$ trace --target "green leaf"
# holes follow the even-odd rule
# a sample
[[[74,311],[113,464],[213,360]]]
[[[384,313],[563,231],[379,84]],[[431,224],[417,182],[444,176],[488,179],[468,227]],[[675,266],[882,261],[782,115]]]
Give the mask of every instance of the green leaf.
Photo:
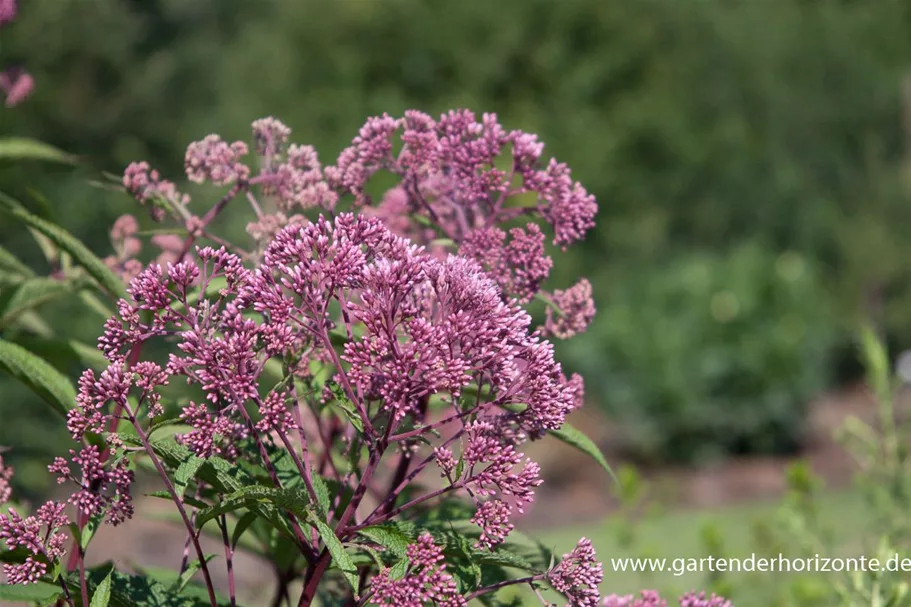
[[[14,287],[1,289],[0,294],[0,329],[9,326],[24,312],[59,298],[76,293],[85,286],[84,282],[76,280],[59,280],[43,277],[33,277],[25,280]]]
[[[183,498],[189,484],[195,477],[197,473],[206,460],[195,455],[191,455],[190,458],[184,461],[179,465],[175,474],[175,490],[180,498]]]
[[[258,518],[255,512],[246,512],[238,521],[233,530],[231,538],[231,546],[236,547],[239,543],[244,533]]]
[[[7,137],[0,140],[0,161],[7,160],[36,160],[70,164],[75,164],[76,158],[48,144],[33,139],[17,137]]]
[[[24,563],[33,554],[23,547],[18,547],[13,550],[7,550],[4,544],[0,546],[0,563],[19,564]]]
[[[479,563],[505,566],[523,570],[532,573],[540,573],[540,570],[527,559],[516,552],[506,549],[501,549],[490,551],[475,551],[475,557]]]
[[[92,539],[103,521],[103,514],[96,514],[90,518],[82,530],[79,534],[79,541],[82,548],[86,549]]]
[[[0,601],[37,603],[44,603],[55,600],[64,594],[60,586],[40,581],[34,584],[22,585],[14,585],[0,584]]]
[[[615,482],[618,482],[615,474],[598,447],[592,440],[579,430],[569,424],[565,424],[558,430],[548,431],[551,435],[565,443],[576,448],[591,457],[612,477]]]
[[[125,574],[111,569],[112,564],[108,563],[88,571],[88,590],[96,592],[106,575],[110,575],[112,580],[109,606],[114,607],[207,607],[211,605],[204,590],[200,593],[195,585],[188,586],[184,592],[179,594],[171,590],[168,585],[147,576]],[[79,580],[77,574],[72,574],[67,579],[71,594],[79,596]],[[228,605],[227,601],[217,596],[219,606]]]
[[[210,508],[209,504],[190,496],[183,496],[182,500],[184,504],[200,509]],[[173,498],[169,491],[165,490],[158,490],[153,492],[145,494],[145,496],[158,498],[170,501],[173,503]]]
[[[334,404],[340,409],[351,424],[358,430],[359,434],[364,434],[364,426],[361,418],[352,402],[348,399],[340,385],[335,382],[331,382],[329,386],[334,396],[334,400],[329,404]]]
[[[453,477],[454,481],[461,478],[465,468],[465,463],[464,456],[460,456],[459,460],[455,468]]]
[[[35,274],[33,270],[17,258],[17,257],[4,247],[0,246],[0,270],[17,277],[26,278],[33,277]]]
[[[403,557],[406,553],[407,546],[414,542],[412,538],[395,526],[389,525],[375,525],[359,530],[358,533],[371,541],[388,549],[391,553],[399,557]]]
[[[110,296],[121,297],[125,295],[124,285],[120,278],[107,267],[102,261],[74,236],[62,228],[29,212],[16,200],[0,192],[0,210],[10,215],[46,237],[62,250],[70,254],[75,262],[84,268]]]
[[[299,487],[281,489],[256,485],[243,488],[225,496],[221,504],[201,510],[198,514],[196,524],[197,528],[202,528],[205,523],[221,515],[243,508],[250,508],[262,503],[270,504],[282,510],[288,511],[303,519],[307,518],[308,514],[307,508],[309,501],[306,491]]]
[[[112,579],[112,570],[96,588],[92,596],[90,605],[93,607],[107,607],[110,602]]]
[[[389,573],[389,577],[394,580],[398,580],[402,579],[406,575],[410,562],[408,558],[403,558],[390,569]]]
[[[311,522],[319,533],[336,566],[340,569],[343,575],[352,588],[355,595],[355,599],[359,599],[358,587],[359,583],[357,569],[350,556],[346,551],[333,530],[324,522],[315,517],[311,517]]]
[[[191,563],[189,563],[187,567],[173,584],[170,589],[173,592],[179,594],[185,589],[197,571],[198,572],[202,566],[198,558]],[[205,555],[205,562],[207,563],[217,556],[213,554]]]
[[[67,412],[75,405],[76,392],[69,380],[45,361],[27,350],[6,340],[0,339],[0,368],[24,383],[50,405],[55,412],[65,417]]]
[[[312,475],[312,484],[318,500],[317,506],[319,509],[320,514],[324,519],[328,518],[328,513],[330,506],[330,500],[328,488],[323,478],[318,475]]]
[[[82,368],[90,367],[96,370],[103,370],[108,366],[109,362],[97,348],[75,340],[59,339],[39,337],[17,332],[10,338],[13,342],[42,358],[57,369],[65,369],[75,366]]]
[[[872,327],[865,324],[860,330],[861,346],[861,352],[869,383],[873,386],[879,399],[884,400],[889,398],[891,372],[888,353],[884,344]]]

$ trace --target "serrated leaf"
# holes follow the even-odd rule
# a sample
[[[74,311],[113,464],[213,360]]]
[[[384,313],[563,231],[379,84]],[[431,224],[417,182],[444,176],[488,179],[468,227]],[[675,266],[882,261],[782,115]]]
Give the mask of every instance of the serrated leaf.
[[[112,580],[112,571],[104,579],[96,588],[93,593],[90,603],[91,607],[107,607],[110,603]]]
[[[102,261],[74,236],[59,226],[29,212],[19,203],[14,199],[0,192],[0,209],[46,237],[62,250],[71,255],[74,261],[86,270],[110,296],[121,297],[125,295],[124,285],[120,278],[109,269]]]
[[[27,350],[11,342],[0,339],[0,369],[8,373],[29,387],[47,403],[51,406],[54,411],[64,417],[75,404],[76,392],[69,380],[62,374],[45,361]]]
[[[398,580],[402,579],[406,575],[410,562],[408,558],[403,558],[390,569],[389,573],[389,577],[394,580]]]
[[[217,517],[242,508],[248,508],[265,502],[282,510],[288,511],[301,518],[307,518],[309,501],[306,491],[298,487],[277,489],[279,488],[261,486],[257,485],[243,488],[225,496],[221,504],[201,510],[198,514],[196,524],[197,528],[202,528],[205,523]]]
[[[88,573],[88,585],[90,591],[94,591],[102,582],[105,575],[111,575],[112,580],[109,606],[114,607],[207,607],[211,606],[204,589],[202,593],[196,592],[196,585],[188,586],[182,594],[178,594],[169,589],[168,586],[150,577],[122,573],[115,570],[111,571],[109,563],[100,567],[91,569]],[[67,582],[72,594],[78,597],[79,589],[78,576],[72,573]],[[226,601],[217,596],[219,605],[228,605]]]
[[[393,554],[399,557],[403,557],[406,553],[407,547],[413,542],[412,538],[399,529],[391,525],[376,525],[359,530],[358,533],[371,541],[386,548]]]
[[[75,158],[53,146],[34,139],[19,137],[6,137],[0,140],[0,160],[33,160],[46,161],[67,164],[75,164]]]
[[[16,585],[0,584],[0,601],[19,602],[28,602],[32,603],[39,602],[44,603],[55,600],[63,595],[61,587],[40,581],[36,583],[25,585]]]
[[[341,543],[333,530],[324,522],[315,517],[311,517],[311,522],[317,530],[331,556],[333,561],[340,570],[352,589],[355,595],[355,599],[359,599],[359,583],[357,569],[353,562]]]
[[[370,560],[362,564],[375,564],[377,568],[379,570],[385,569],[386,565],[383,561],[382,557],[378,551],[370,546],[364,545],[359,545],[358,548],[366,553]]]
[[[320,514],[324,519],[328,519],[328,513],[330,506],[330,500],[328,488],[323,478],[318,475],[313,475],[312,479],[312,484],[318,501],[317,505]]]
[[[206,460],[195,455],[191,455],[191,457],[183,462],[179,465],[175,474],[175,490],[180,498],[184,498],[183,497],[189,484],[195,477],[197,473]]]
[[[558,430],[548,431],[551,435],[565,443],[576,448],[594,459],[612,478],[615,482],[619,482],[615,474],[602,453],[595,443],[587,436],[579,430],[569,424],[565,424]]]

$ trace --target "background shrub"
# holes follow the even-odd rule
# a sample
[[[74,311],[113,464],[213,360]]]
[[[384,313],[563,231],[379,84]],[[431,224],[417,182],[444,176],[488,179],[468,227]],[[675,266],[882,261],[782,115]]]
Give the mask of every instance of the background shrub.
[[[828,355],[835,336],[817,268],[797,252],[776,254],[753,242],[736,247],[728,254],[689,254],[650,272],[629,271],[612,279],[613,293],[599,305],[600,322],[594,330],[568,345],[571,360],[586,372],[587,382],[608,411],[627,426],[628,448],[641,457],[674,461],[702,461],[733,453],[784,453],[797,449],[808,402],[827,383]],[[605,356],[596,360],[585,356],[598,347]]]
[[[56,217],[103,256],[110,246],[102,226],[132,207],[125,197],[87,185],[103,169],[118,174],[129,161],[141,157],[172,175],[179,174],[183,143],[216,131],[228,138],[244,138],[251,118],[278,114],[295,130],[295,139],[312,143],[329,157],[352,138],[365,115],[416,107],[432,113],[460,105],[497,112],[506,126],[540,133],[549,154],[565,160],[602,205],[596,233],[558,265],[576,273],[584,257],[601,259],[600,274],[591,275],[596,301],[608,301],[631,280],[664,283],[668,265],[689,257],[722,258],[745,242],[761,240],[771,257],[790,250],[815,261],[819,305],[832,311],[828,343],[842,347],[852,339],[845,329],[859,316],[873,313],[897,350],[911,345],[911,291],[906,261],[911,255],[909,200],[903,90],[911,57],[911,2],[715,2],[651,0],[620,3],[542,0],[462,3],[439,10],[434,3],[418,0],[378,2],[248,2],[240,0],[63,0],[24,3],[15,27],[6,29],[0,54],[5,64],[26,63],[39,84],[29,103],[0,113],[0,133],[29,135],[79,154],[92,169],[45,171],[0,163],[0,188],[36,206],[35,183]],[[621,346],[609,313],[596,318],[588,350],[576,357],[599,370],[611,364]],[[755,397],[765,388],[726,391],[732,411],[773,408],[765,417],[781,419],[780,407],[806,391],[768,399]],[[0,238],[38,265],[43,258],[26,233],[0,225]],[[728,354],[739,369],[767,359],[763,346],[741,339]],[[795,384],[820,387],[816,358],[794,363]],[[630,396],[650,394],[657,373],[635,372]],[[724,441],[704,447],[715,453],[751,448],[772,449],[775,442],[747,441],[737,448]],[[676,416],[669,396],[649,402],[623,402],[632,412],[664,407]],[[20,444],[15,417],[0,430],[0,443]],[[0,416],[25,407],[26,399],[0,403]],[[678,325],[666,335],[687,334],[689,318],[676,313]],[[554,288],[567,287],[564,275],[553,276]],[[599,396],[613,415],[621,409]],[[679,383],[702,385],[695,377]]]

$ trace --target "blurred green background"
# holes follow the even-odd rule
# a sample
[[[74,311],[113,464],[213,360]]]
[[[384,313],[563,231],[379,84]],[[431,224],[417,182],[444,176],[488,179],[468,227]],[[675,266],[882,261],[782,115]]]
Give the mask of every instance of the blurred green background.
[[[539,133],[547,154],[566,162],[601,204],[597,227],[583,245],[558,255],[549,288],[565,288],[583,274],[593,283],[599,313],[587,334],[557,346],[567,367],[586,376],[590,429],[614,462],[624,458],[661,469],[807,453],[811,402],[858,379],[853,337],[860,319],[871,319],[896,353],[911,346],[911,0],[476,0],[446,3],[427,0],[20,0],[20,17],[0,33],[0,66],[25,65],[38,83],[32,98],[14,109],[0,107],[0,136],[19,135],[46,141],[82,158],[77,169],[0,161],[0,188],[74,232],[102,257],[109,254],[108,228],[119,214],[138,211],[125,195],[91,185],[103,170],[118,175],[130,161],[144,159],[180,183],[185,145],[214,131],[229,139],[248,139],[251,120],[274,114],[294,129],[293,141],[314,144],[329,164],[369,115],[415,108],[436,114],[457,106],[497,113],[505,127]],[[32,496],[48,491],[47,457],[69,448],[67,433],[19,384],[0,376],[0,445],[11,446],[18,490]],[[770,508],[760,501],[713,510],[705,530],[700,515],[682,511],[644,524],[642,535],[658,555],[668,550],[713,551],[713,538],[724,536],[731,554],[750,553],[747,519]],[[627,517],[602,527],[550,532],[556,544],[569,549],[581,533],[595,535],[600,550],[622,555],[629,549]],[[75,338],[93,341],[101,322],[78,302],[49,304],[46,317]],[[1,329],[4,338],[23,343],[75,378],[79,362],[22,330]],[[42,252],[21,226],[1,224],[0,243],[45,272]],[[861,519],[857,496],[849,492],[832,496],[825,509],[832,521]],[[656,581],[642,575],[609,579],[628,591]],[[228,217],[222,228],[240,235],[247,217]],[[682,591],[707,581],[695,577],[671,581]],[[840,546],[857,547],[853,536],[839,539]]]
[[[0,62],[25,65],[38,83],[33,97],[15,109],[0,108],[0,135],[22,135],[46,141],[80,156],[85,163],[78,169],[0,163],[0,188],[48,212],[103,256],[109,252],[107,228],[119,214],[136,210],[126,196],[90,185],[100,170],[119,174],[130,161],[144,159],[179,181],[185,145],[211,132],[247,140],[250,121],[270,114],[294,128],[294,141],[314,144],[328,163],[353,136],[367,115],[417,108],[434,114],[457,106],[498,113],[505,126],[539,133],[549,154],[567,163],[601,204],[597,227],[583,245],[558,256],[550,288],[567,287],[579,274],[590,276],[600,314],[587,334],[559,346],[567,367],[587,375],[589,403],[624,430],[623,455],[654,464],[703,463],[746,454],[791,454],[801,450],[808,404],[819,393],[856,377],[852,340],[858,318],[873,318],[896,351],[911,346],[911,172],[911,1],[535,0],[444,2],[400,0],[22,0],[19,18],[0,37]],[[22,490],[44,490],[41,454],[64,448],[65,436],[14,382],[0,377],[0,445],[12,446]],[[50,317],[88,341],[101,329],[97,318],[74,315],[82,306],[57,304]],[[40,269],[43,257],[31,238],[16,225],[0,225],[0,241]],[[79,367],[60,356],[54,363],[75,376]],[[28,345],[28,334],[4,334]]]
[[[0,113],[0,132],[35,137],[81,156],[86,165],[76,170],[0,164],[0,187],[32,203],[43,198],[54,217],[104,255],[109,249],[106,226],[133,205],[125,196],[88,185],[89,176],[103,170],[119,174],[131,160],[143,159],[179,179],[184,147],[210,132],[245,139],[251,119],[274,114],[293,127],[296,141],[314,144],[330,162],[368,115],[414,108],[437,113],[456,106],[497,113],[506,126],[539,133],[551,154],[568,163],[601,204],[598,226],[582,246],[558,257],[551,288],[566,287],[578,273],[590,276],[600,313],[588,334],[560,347],[568,367],[588,375],[590,402],[630,431],[624,448],[630,455],[654,462],[702,462],[742,453],[789,453],[799,449],[807,402],[822,390],[853,376],[851,336],[856,318],[872,315],[895,347],[911,346],[909,155],[911,88],[911,1],[627,1],[537,0],[447,3],[389,0],[301,2],[288,0],[22,0],[19,19],[2,33],[0,56],[6,64],[23,63],[39,83],[28,103]],[[0,441],[28,458],[47,432],[24,391],[3,379]],[[5,224],[0,230],[2,242],[40,266],[41,252],[18,227]],[[100,329],[96,319],[73,317],[64,305],[58,318],[90,340]]]

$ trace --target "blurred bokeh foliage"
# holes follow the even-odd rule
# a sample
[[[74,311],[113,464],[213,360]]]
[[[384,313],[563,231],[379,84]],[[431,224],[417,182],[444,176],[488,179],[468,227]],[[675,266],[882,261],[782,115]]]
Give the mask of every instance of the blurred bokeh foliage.
[[[433,113],[460,106],[498,113],[506,126],[539,133],[549,153],[568,163],[601,204],[598,227],[583,246],[560,257],[556,267],[590,275],[601,312],[591,330],[569,350],[571,365],[588,372],[590,400],[633,427],[634,449],[657,459],[692,459],[743,451],[777,451],[794,447],[807,399],[831,377],[826,365],[860,315],[874,314],[895,344],[911,347],[910,212],[906,165],[908,119],[902,92],[911,67],[911,0],[786,2],[517,0],[450,3],[410,0],[307,1],[263,0],[36,0],[22,3],[20,18],[3,32],[0,59],[25,64],[39,83],[33,98],[15,110],[0,109],[0,133],[33,136],[80,155],[86,164],[74,171],[0,164],[0,188],[29,202],[35,189],[48,199],[55,219],[104,255],[109,247],[106,226],[133,206],[126,197],[88,184],[100,170],[118,173],[131,160],[146,159],[169,176],[179,177],[185,144],[211,132],[245,140],[251,119],[275,114],[295,130],[294,140],[314,144],[330,163],[368,115],[415,107]],[[26,395],[3,379],[0,443],[22,446],[36,422]],[[41,254],[18,227],[4,224],[0,239],[38,266]],[[53,315],[60,327],[89,335],[101,327],[96,317],[74,318],[76,304]],[[737,298],[738,315],[727,322],[712,314],[727,292]],[[780,274],[781,259],[799,260],[806,273],[789,284]],[[551,287],[567,287],[558,272]]]
[[[623,447],[637,457],[701,463],[731,453],[790,453],[800,445],[808,402],[827,385],[830,355],[836,336],[816,268],[798,253],[789,252],[773,255],[757,243],[746,243],[727,254],[701,252],[689,254],[653,268],[623,271],[615,280],[610,305],[603,308],[594,335],[601,345],[602,357],[591,357],[586,343],[570,343],[567,360],[583,373],[591,390],[600,395],[612,416],[624,424]]]

